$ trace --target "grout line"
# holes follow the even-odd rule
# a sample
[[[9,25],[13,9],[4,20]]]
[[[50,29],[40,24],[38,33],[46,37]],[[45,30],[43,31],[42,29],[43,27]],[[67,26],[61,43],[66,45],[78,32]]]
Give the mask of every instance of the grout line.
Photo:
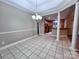
[[[46,59],[46,57],[48,54],[50,49],[49,47],[47,54],[46,54],[45,59]],[[50,48],[52,44],[53,43],[51,43]]]
[[[22,47],[26,49],[26,48],[32,52],[33,53],[31,50],[26,47],[22,45],[21,44]],[[18,47],[18,49],[19,49],[19,48]],[[32,55],[32,54],[31,53],[31,55]]]
[[[14,59],[16,59],[15,55],[7,48],[9,52],[10,52]]]
[[[47,44],[42,48],[44,49],[47,45]],[[39,51],[42,52],[44,50]],[[39,52],[39,54],[40,54],[40,53]],[[41,56],[41,58],[42,58],[42,57]]]
[[[15,46],[16,50],[17,49],[25,56],[29,59],[29,57],[23,53],[20,49]]]
[[[56,53],[57,49],[58,45],[57,47],[57,41],[56,43],[56,47],[54,59],[56,59]]]
[[[35,53],[34,53],[35,52],[34,50],[32,54],[31,53],[30,57],[33,53],[36,55],[40,57],[41,59],[42,57],[41,58],[40,56]],[[40,50],[37,48],[36,48],[36,49]],[[41,49],[40,52],[42,51]],[[41,46],[40,44],[39,46]],[[43,43],[42,42],[42,44],[43,44]],[[43,46],[43,48],[44,48],[44,47]],[[39,54],[40,54],[40,53],[39,52]]]
[[[32,53],[32,54],[28,56],[31,56],[33,53],[38,56],[41,58],[40,56],[33,52],[36,52],[34,51],[32,52],[31,49],[27,49],[30,50]],[[26,47],[22,45],[25,49]],[[41,49],[40,52],[42,51]],[[36,49],[38,49],[37,47]],[[42,44],[43,44],[43,43],[42,42]],[[33,48],[33,47],[32,46],[32,48]]]

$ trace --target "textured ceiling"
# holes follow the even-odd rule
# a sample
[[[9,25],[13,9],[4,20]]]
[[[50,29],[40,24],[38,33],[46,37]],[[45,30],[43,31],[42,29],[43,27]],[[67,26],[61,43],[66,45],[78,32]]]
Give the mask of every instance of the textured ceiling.
[[[18,5],[22,7],[30,10],[34,12],[38,11],[36,12],[38,12],[50,9],[56,7],[60,4],[66,0],[58,0],[60,1],[56,0],[43,0],[39,1],[41,0],[7,0],[8,2]],[[37,1],[37,10],[36,7],[36,1]]]
[[[36,0],[0,0],[2,2],[8,3],[8,4],[13,6],[17,8],[21,8],[19,9],[27,11],[29,12],[29,10],[32,15],[34,12],[37,12],[42,15],[46,15],[51,13],[52,12],[58,11],[62,8],[63,8],[67,5],[71,4],[71,5],[75,3],[77,0],[37,0],[37,10],[36,7]]]

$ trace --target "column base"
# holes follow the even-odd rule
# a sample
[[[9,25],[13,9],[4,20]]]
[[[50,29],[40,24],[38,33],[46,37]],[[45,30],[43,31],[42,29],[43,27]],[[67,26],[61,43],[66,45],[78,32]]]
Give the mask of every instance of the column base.
[[[59,41],[59,39],[56,39],[56,41]]]
[[[74,50],[74,48],[70,47],[69,48],[70,50]]]
[[[76,51],[77,50],[71,47],[68,48],[70,49],[72,54],[77,54]]]

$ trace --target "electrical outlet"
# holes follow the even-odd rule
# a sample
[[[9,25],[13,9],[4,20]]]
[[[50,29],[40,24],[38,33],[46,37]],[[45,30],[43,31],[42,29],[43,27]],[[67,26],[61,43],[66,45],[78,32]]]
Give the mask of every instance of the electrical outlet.
[[[6,43],[3,41],[0,43],[3,45]]]

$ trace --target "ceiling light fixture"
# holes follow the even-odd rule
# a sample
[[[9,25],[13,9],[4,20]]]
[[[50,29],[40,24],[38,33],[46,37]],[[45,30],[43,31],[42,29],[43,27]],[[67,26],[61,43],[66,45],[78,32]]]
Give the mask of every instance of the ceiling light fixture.
[[[35,5],[35,15],[32,15],[32,19],[37,20],[42,20],[42,16],[37,13],[37,0],[36,0]]]

